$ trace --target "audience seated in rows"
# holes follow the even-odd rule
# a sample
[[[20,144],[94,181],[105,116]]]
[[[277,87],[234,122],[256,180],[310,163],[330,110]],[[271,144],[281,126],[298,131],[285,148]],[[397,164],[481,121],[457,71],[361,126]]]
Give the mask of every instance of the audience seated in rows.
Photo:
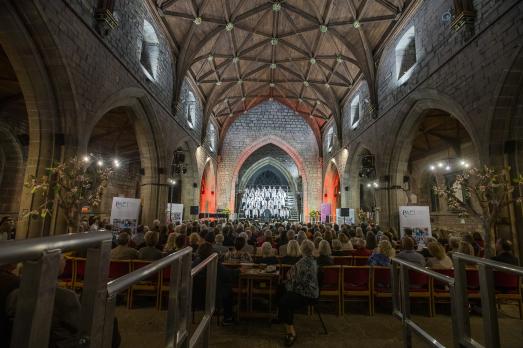
[[[145,240],[145,246],[139,249],[139,259],[144,260],[153,261],[162,258],[162,253],[157,247],[159,236],[156,232],[152,231],[148,231],[145,235],[144,242]]]
[[[401,248],[402,250],[398,253],[396,257],[405,261],[411,262],[420,266],[425,267],[426,262],[424,256],[419,253],[415,250],[415,242],[413,238],[405,234],[401,241]]]
[[[110,257],[114,260],[123,260],[138,259],[139,255],[138,250],[129,246],[130,238],[129,234],[126,232],[119,232],[117,240],[117,246],[111,250]]]
[[[234,248],[233,250],[226,253],[224,259],[224,261],[228,262],[243,263],[251,263],[252,259],[251,254],[243,250],[246,244],[245,239],[242,237],[238,237],[235,241]]]
[[[376,251],[369,257],[368,262],[369,266],[390,266],[391,258],[396,254],[390,242],[386,239],[382,239],[379,243]]]
[[[323,266],[327,266],[334,265],[334,262],[332,258],[331,252],[331,248],[329,242],[326,240],[321,240],[319,244],[319,248],[318,249],[319,255],[316,260],[317,260],[318,266],[322,267]]]
[[[427,266],[432,269],[452,269],[453,265],[452,260],[446,255],[444,247],[437,241],[433,241],[428,244],[427,248],[431,256],[427,260]]]
[[[274,255],[273,247],[272,246],[270,242],[264,242],[261,246],[261,257],[256,258],[255,263],[259,264],[274,265],[278,264],[279,262],[278,258]]]
[[[286,245],[286,255],[281,258],[281,263],[284,264],[289,265],[293,265],[300,260],[302,255],[301,253],[300,246],[297,240],[291,239]]]

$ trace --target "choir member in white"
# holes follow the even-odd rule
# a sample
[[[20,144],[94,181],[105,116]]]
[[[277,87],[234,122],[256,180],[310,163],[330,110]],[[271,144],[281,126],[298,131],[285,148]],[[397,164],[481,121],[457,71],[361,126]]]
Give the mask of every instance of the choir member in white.
[[[246,188],[242,196],[241,203],[241,208],[246,218],[250,218],[250,219],[262,217],[265,211],[269,210],[271,214],[271,218],[279,218],[286,219],[290,217],[290,212],[286,205],[287,193],[281,186],[277,188],[276,186],[265,186],[263,187],[256,187]]]

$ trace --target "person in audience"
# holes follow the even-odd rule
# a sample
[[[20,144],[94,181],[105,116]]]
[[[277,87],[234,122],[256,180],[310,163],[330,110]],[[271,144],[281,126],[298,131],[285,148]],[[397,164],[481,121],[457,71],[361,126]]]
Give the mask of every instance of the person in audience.
[[[425,267],[426,262],[424,257],[419,253],[415,249],[415,242],[413,238],[405,234],[401,241],[401,250],[396,257],[403,260],[414,263],[420,266]]]
[[[192,248],[193,249],[193,253],[194,255],[197,251],[200,245],[200,235],[196,232],[192,232],[189,237],[189,244]]]
[[[158,234],[158,244],[161,250],[167,241],[168,236],[169,232],[167,225],[161,225],[160,228],[160,230]]]
[[[225,262],[244,263],[252,263],[252,258],[250,253],[243,250],[246,244],[246,240],[241,236],[236,238],[234,248],[233,250],[226,253],[224,259]]]
[[[307,236],[305,232],[305,231],[302,230],[298,232],[297,240],[301,247],[302,242],[305,240],[307,240]]]
[[[355,248],[352,254],[354,256],[370,256],[372,253],[372,251],[366,248],[366,242],[364,239],[360,238],[355,238],[355,240],[353,244]]]
[[[496,241],[496,256],[491,257],[492,260],[518,266],[519,264],[518,258],[515,257],[512,253],[512,244],[508,239],[501,238]]]
[[[485,243],[484,245],[484,240],[481,233],[477,231],[476,231],[472,233],[472,235],[473,239],[478,246],[482,249],[484,249]]]
[[[162,258],[162,253],[157,247],[159,235],[155,232],[149,230],[145,235],[145,246],[139,250],[139,259],[144,260],[153,261]]]
[[[332,242],[332,256],[344,256],[345,254],[341,247],[343,247],[341,241],[338,239],[333,239]]]
[[[428,249],[428,244],[435,242],[437,242],[437,239],[433,237],[427,237],[424,239],[424,243],[421,250],[418,250],[418,252],[422,254],[423,257],[427,259],[428,258],[432,256],[429,250]]]
[[[224,238],[223,234],[220,233],[215,236],[215,242],[213,245],[214,250],[221,256],[225,255],[229,250],[229,248],[223,245],[224,239]]]
[[[254,246],[249,244],[248,245],[247,241],[242,249],[242,251],[252,255],[255,253],[255,248]],[[238,237],[240,237],[244,239],[246,241],[249,239],[247,232],[241,232]]]
[[[346,233],[340,233],[338,238],[339,238],[340,241],[342,246],[342,250],[354,250],[354,248]]]
[[[473,256],[479,256],[480,252],[480,247],[476,242],[470,233],[467,233],[463,235],[463,240],[470,244],[473,248],[474,252]]]
[[[137,259],[139,258],[139,254],[137,250],[129,246],[130,238],[129,234],[126,232],[119,232],[117,240],[117,246],[111,250],[110,257],[114,260],[124,260]]]
[[[447,253],[447,254],[451,259],[453,253],[458,251],[461,240],[461,238],[456,236],[453,236],[449,238],[448,243],[449,249]]]
[[[278,252],[279,256],[285,256],[287,251],[287,246],[289,242],[295,239],[295,234],[294,230],[291,229],[286,232],[286,238],[287,242],[284,244],[282,244],[279,248]]]
[[[294,313],[296,310],[306,306],[319,297],[318,266],[316,261],[313,256],[314,244],[309,240],[304,240],[300,247],[303,257],[291,268],[287,274],[287,280],[284,285],[286,290],[279,300],[278,313],[278,319],[285,324],[286,334],[284,342],[286,346],[292,346],[296,340],[296,331],[294,325]]]
[[[433,241],[428,244],[427,248],[431,256],[427,260],[427,266],[432,269],[452,269],[453,265],[452,260],[446,255],[444,247],[437,241]]]
[[[466,241],[465,240],[461,240],[459,244],[458,251],[458,252],[469,255],[474,256],[474,249],[472,245]]]
[[[259,264],[274,265],[275,265],[279,263],[277,258],[274,254],[272,246],[273,245],[269,242],[264,242],[261,247],[261,257],[256,258],[255,263]]]
[[[366,235],[366,240],[365,238],[366,244],[366,248],[372,252],[377,246],[377,241],[376,236],[373,231],[368,231]]]
[[[218,261],[217,269],[216,288],[216,301],[221,304],[223,311],[223,318],[222,325],[228,326],[234,324],[233,313],[233,301],[234,297],[232,289],[233,289],[233,284],[237,284],[239,273],[240,275],[240,270],[236,269],[228,269],[224,267],[222,263]],[[193,302],[192,304],[194,309],[203,309],[205,305],[205,298],[207,285],[206,282],[206,270],[198,273],[193,279]],[[203,243],[198,249],[196,258],[193,262],[192,267],[196,266],[213,254],[215,251],[210,243]]]
[[[314,254],[313,252],[314,257],[318,257],[319,255],[319,248],[320,242],[324,239],[321,237],[321,233],[319,233],[319,236],[314,237],[314,243],[315,247]]]
[[[293,265],[301,259],[301,253],[300,246],[297,240],[292,239],[288,242],[286,246],[287,248],[285,256],[281,259],[281,263],[284,264],[289,265]]]
[[[138,249],[142,247],[145,243],[144,239],[145,233],[144,227],[143,225],[139,225],[136,230],[136,231],[132,236],[132,238],[131,243],[133,247]]]
[[[373,266],[383,266],[387,267],[390,266],[391,258],[395,256],[395,251],[388,239],[381,239],[375,252],[369,257],[368,261],[368,265]]]
[[[163,252],[167,254],[169,254],[175,251],[175,241],[178,235],[180,235],[175,232],[171,233],[170,233],[167,239],[167,241],[163,248]]]
[[[321,240],[319,244],[319,246],[318,251],[319,255],[317,258],[317,262],[319,267],[335,265],[334,264],[334,262],[332,258],[332,254],[330,245],[328,241],[326,240]]]

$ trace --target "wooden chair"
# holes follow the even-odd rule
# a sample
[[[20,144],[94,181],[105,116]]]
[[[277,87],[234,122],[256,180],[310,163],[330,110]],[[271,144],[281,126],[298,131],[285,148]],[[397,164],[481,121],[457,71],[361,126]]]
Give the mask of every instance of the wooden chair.
[[[523,319],[523,304],[521,290],[521,277],[515,274],[499,271],[494,271],[494,281],[496,293],[496,300],[502,302],[509,301],[516,301],[519,308],[519,313],[520,319]]]
[[[73,258],[74,267],[73,280],[73,290],[75,290],[82,289],[84,285],[84,281],[86,265],[86,260],[85,258],[81,258],[75,257],[77,258]]]
[[[159,282],[160,272],[156,274],[145,280],[132,285],[129,289],[129,293],[128,308],[133,308],[134,295],[148,296],[152,296],[156,297],[156,306],[158,309],[159,295]],[[151,261],[137,260],[131,260],[131,271],[134,271],[151,263]]]
[[[131,272],[131,260],[111,260],[110,263],[109,268],[108,281],[113,280],[118,278]],[[130,300],[129,297],[130,291],[128,288],[125,292],[125,295],[121,294],[127,299],[127,306],[129,307]]]
[[[335,265],[333,266],[325,266],[320,268],[320,277],[319,281],[320,287],[320,294],[319,299],[330,299],[334,298],[337,302],[338,316],[342,316],[342,293],[341,289],[342,271],[341,266]]]
[[[291,268],[292,266],[293,265],[284,264],[280,264],[279,267],[279,272],[280,282],[285,281],[287,278],[287,274]]]
[[[449,289],[447,284],[436,279],[433,279],[432,292],[432,301],[433,309],[432,311],[435,316],[436,312],[436,303],[450,303],[451,296],[450,295]],[[435,269],[435,271],[444,275],[454,278],[454,269]]]
[[[371,271],[372,287],[373,298],[372,305],[371,314],[374,315],[375,311],[375,305],[376,299],[392,299],[392,290],[391,271],[390,267],[377,266],[373,266]]]
[[[351,256],[334,256],[333,259],[335,265],[349,266],[353,264],[353,257]]]
[[[355,266],[367,266],[368,264],[368,257],[366,256],[353,256],[353,261],[352,265]]]
[[[429,312],[429,316],[431,317],[433,316],[432,293],[432,278],[426,274],[418,272],[409,269],[409,298],[419,298],[428,300]]]
[[[475,268],[466,268],[467,290],[467,294],[469,299],[481,299],[480,292],[479,271]]]
[[[343,266],[342,281],[342,314],[345,314],[345,302],[352,298],[359,300],[366,298],[368,302],[369,315],[372,315],[372,292],[371,267],[367,266]]]
[[[73,288],[74,279],[75,267],[75,261],[73,257],[66,256],[64,257],[65,263],[65,265],[64,272],[59,276],[58,281],[58,286],[60,287],[69,288]]]

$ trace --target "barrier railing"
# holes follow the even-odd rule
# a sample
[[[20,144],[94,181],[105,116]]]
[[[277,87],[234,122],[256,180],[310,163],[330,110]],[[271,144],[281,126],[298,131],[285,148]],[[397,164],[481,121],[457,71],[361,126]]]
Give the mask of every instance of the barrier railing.
[[[16,313],[13,327],[11,347],[42,347],[49,339],[55,292],[59,273],[60,253],[87,248],[87,255],[80,323],[80,335],[78,346],[85,347],[111,347],[113,334],[113,325],[117,294],[137,283],[156,275],[170,265],[170,284],[165,336],[165,347],[186,347],[191,348],[197,345],[208,346],[211,319],[215,309],[215,302],[218,254],[213,254],[192,270],[192,248],[188,247],[149,264],[108,283],[108,277],[112,234],[108,232],[87,233],[41,238],[10,242],[0,244],[0,265],[18,262],[25,262],[18,297],[24,301],[17,301]],[[193,277],[206,268],[206,298],[204,318],[191,336],[189,334]]]
[[[409,271],[415,271],[429,276],[448,286],[450,295],[453,342],[453,347],[497,348],[501,346],[500,341],[496,302],[496,293],[493,270],[497,270],[523,276],[523,268],[482,258],[459,253],[453,253],[454,271],[454,279],[426,268],[396,258],[392,258],[393,314],[402,320],[404,347],[412,347],[412,333],[414,332],[432,347],[446,347],[414,322],[410,317],[409,280]],[[477,265],[479,276],[479,284],[485,346],[471,338],[466,267]],[[522,286],[518,281],[518,287]]]

